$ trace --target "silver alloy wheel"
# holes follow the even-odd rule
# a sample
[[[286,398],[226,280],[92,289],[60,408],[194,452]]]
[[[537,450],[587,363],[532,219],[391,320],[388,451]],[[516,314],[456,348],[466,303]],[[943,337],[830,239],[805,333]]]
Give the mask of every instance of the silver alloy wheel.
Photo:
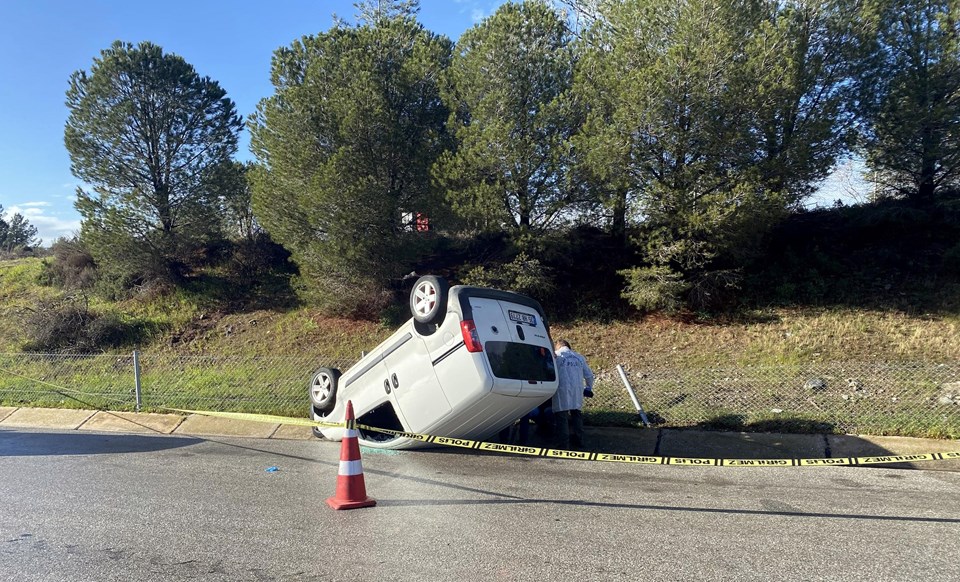
[[[411,290],[409,301],[409,307],[416,324],[422,324],[418,331],[423,335],[429,335],[441,324],[446,314],[449,289],[446,280],[440,277],[429,275],[425,275],[418,279]],[[427,330],[426,325],[434,326],[431,332]]]
[[[325,405],[331,396],[333,391],[333,381],[329,374],[321,372],[315,375],[311,384],[310,392],[312,401],[314,405],[320,407]]]
[[[431,281],[421,281],[414,290],[414,309],[415,313],[425,318],[429,316],[436,308],[438,297],[438,291]]]

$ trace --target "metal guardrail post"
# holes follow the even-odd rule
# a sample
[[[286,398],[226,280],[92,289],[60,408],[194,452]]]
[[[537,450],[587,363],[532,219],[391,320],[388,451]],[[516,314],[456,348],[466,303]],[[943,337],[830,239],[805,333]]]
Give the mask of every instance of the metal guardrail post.
[[[135,408],[135,412],[140,412],[142,404],[141,377],[139,358],[139,352],[134,349],[133,355],[133,359],[135,382],[135,397],[136,401]]]
[[[643,423],[645,427],[650,427],[650,424],[646,415],[632,387],[629,382],[622,365],[618,364],[616,367],[619,374]]]

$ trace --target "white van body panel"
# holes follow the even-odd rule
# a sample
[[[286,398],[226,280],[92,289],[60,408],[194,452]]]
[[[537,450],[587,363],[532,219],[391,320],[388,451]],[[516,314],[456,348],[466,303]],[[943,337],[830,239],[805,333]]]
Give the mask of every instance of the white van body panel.
[[[411,340],[405,343],[397,350],[384,360],[392,386],[392,391],[398,415],[408,431],[422,433],[431,428],[435,419],[449,413],[451,409],[434,369],[429,363],[429,357],[422,339],[415,333]]]
[[[391,407],[399,426],[375,425],[400,431],[470,439],[487,439],[554,395],[557,385],[552,343],[542,309],[536,301],[521,295],[495,290],[464,286],[449,288],[446,313],[438,326],[428,326],[409,320],[383,342],[343,373],[339,380],[335,407],[328,414],[313,413],[315,420],[343,422],[347,400],[352,401],[358,424],[364,424],[365,415],[382,419],[378,413]],[[419,441],[405,438],[379,439],[388,437],[361,429],[359,441],[362,445],[379,448],[409,448],[424,445]],[[502,374],[523,375],[523,367],[511,366],[512,358],[522,358],[529,353],[535,354],[533,364],[524,360],[525,366],[543,366],[530,372],[538,379],[498,377],[490,358],[499,358],[496,363]],[[461,322],[472,319],[484,350],[470,353],[464,343]],[[328,439],[339,440],[343,438],[343,428],[324,428],[319,431]]]
[[[485,345],[488,341],[511,340],[510,327],[504,316],[503,309],[501,309],[500,302],[492,299],[472,297],[468,300],[472,309],[473,317],[481,342]],[[517,379],[499,378],[494,377],[493,392],[509,396],[519,396],[521,389],[521,380]],[[485,361],[489,367],[489,361],[485,358]]]

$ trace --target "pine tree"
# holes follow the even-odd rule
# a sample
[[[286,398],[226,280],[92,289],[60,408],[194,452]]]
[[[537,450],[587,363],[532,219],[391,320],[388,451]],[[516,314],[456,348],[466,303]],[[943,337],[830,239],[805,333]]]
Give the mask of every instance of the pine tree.
[[[215,206],[206,201],[202,178],[210,169],[228,160],[235,151],[242,123],[225,91],[209,77],[200,77],[191,64],[147,41],[136,45],[117,41],[95,60],[89,72],[81,70],[72,74],[66,102],[70,112],[65,131],[65,143],[70,155],[72,173],[91,187],[90,191],[79,189],[76,207],[83,218],[81,236],[102,269],[127,282],[150,279],[177,280],[184,275],[184,257],[218,230],[219,220]]]
[[[371,313],[382,307],[392,284],[412,267],[424,242],[421,233],[414,233],[408,217],[426,216],[433,226],[443,223],[444,209],[430,180],[429,169],[446,145],[444,127],[447,111],[439,99],[438,77],[450,58],[450,40],[429,32],[406,10],[361,13],[362,20],[353,27],[341,22],[325,33],[305,37],[275,52],[272,69],[275,94],[261,102],[251,123],[252,147],[259,163],[251,174],[255,214],[274,239],[288,248],[300,270],[300,290],[309,298],[338,313]]]

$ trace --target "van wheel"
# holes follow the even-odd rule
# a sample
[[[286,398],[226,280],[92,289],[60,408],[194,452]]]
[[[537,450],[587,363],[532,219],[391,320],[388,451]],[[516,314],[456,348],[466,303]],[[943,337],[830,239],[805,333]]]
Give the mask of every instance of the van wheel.
[[[324,368],[316,369],[311,379],[308,389],[311,403],[318,412],[330,412],[334,407],[336,399],[337,386],[340,375],[340,371],[334,368]]]
[[[413,317],[419,323],[439,325],[446,313],[448,289],[448,283],[442,278],[434,276],[423,276],[418,279],[411,292],[410,299],[410,306]]]

